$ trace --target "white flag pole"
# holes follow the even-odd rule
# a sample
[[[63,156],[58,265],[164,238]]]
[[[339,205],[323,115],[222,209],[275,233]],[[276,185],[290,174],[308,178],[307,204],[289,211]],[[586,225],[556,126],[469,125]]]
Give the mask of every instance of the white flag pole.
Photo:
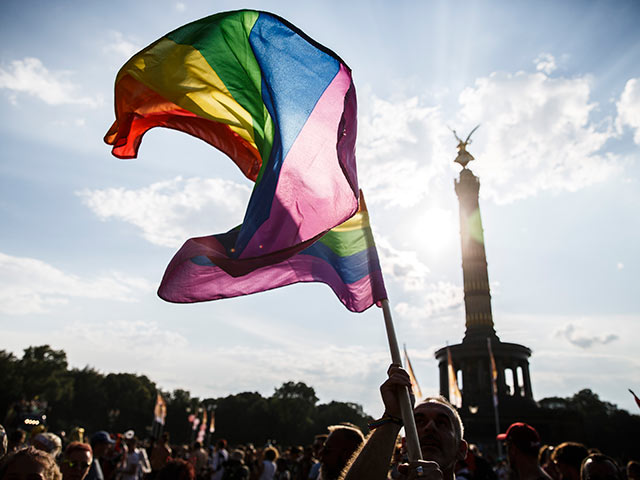
[[[408,387],[399,389],[398,394],[405,431],[408,456],[410,461],[422,460],[421,451],[410,396]],[[391,353],[392,363],[402,366],[402,361],[393,323],[388,300],[384,298],[381,302],[382,306],[389,345]]]

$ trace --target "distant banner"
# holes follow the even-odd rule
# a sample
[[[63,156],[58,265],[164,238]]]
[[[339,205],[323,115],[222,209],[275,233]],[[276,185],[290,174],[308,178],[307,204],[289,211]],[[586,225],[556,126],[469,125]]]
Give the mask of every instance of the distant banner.
[[[452,361],[452,357],[449,349],[447,346],[448,370],[449,392],[449,402],[458,408],[462,408],[462,395],[460,390],[458,386],[457,379],[453,365]]]

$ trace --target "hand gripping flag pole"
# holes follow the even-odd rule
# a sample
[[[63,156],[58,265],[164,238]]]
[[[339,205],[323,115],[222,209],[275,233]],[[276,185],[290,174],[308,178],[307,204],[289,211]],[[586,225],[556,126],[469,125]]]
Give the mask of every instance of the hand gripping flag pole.
[[[408,452],[408,456],[410,461],[422,460],[422,458],[415,420],[408,387],[404,387],[398,390],[398,399],[400,404],[402,417],[404,425]],[[381,299],[386,330],[393,364],[402,365],[402,361],[389,305],[388,299]]]

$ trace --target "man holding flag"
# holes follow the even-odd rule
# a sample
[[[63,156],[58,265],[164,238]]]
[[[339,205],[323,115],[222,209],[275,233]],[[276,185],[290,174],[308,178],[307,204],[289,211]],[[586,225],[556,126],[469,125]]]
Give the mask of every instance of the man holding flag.
[[[427,478],[434,480],[453,480],[456,462],[465,458],[467,450],[467,443],[463,438],[463,427],[462,422],[455,408],[443,397],[428,397],[414,408],[414,414],[423,460],[411,462],[407,465],[401,466],[401,472],[408,474],[408,479]],[[398,391],[402,388],[412,388],[409,374],[400,366],[392,364],[388,371],[388,379],[379,387],[385,407],[383,418],[371,423],[370,427],[373,431],[358,454],[346,471],[345,480],[356,480],[365,478],[369,480],[386,479],[391,459],[399,432],[403,424],[400,418],[400,405],[398,399]]]

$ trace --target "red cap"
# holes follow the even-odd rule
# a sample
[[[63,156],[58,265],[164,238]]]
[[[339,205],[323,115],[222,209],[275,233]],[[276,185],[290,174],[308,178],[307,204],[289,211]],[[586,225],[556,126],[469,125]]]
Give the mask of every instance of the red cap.
[[[502,440],[507,440],[512,443],[517,447],[523,450],[528,450],[534,447],[538,447],[540,444],[540,438],[538,432],[531,426],[525,423],[519,422],[515,422],[506,431],[508,432],[497,435],[497,440],[504,441]]]

